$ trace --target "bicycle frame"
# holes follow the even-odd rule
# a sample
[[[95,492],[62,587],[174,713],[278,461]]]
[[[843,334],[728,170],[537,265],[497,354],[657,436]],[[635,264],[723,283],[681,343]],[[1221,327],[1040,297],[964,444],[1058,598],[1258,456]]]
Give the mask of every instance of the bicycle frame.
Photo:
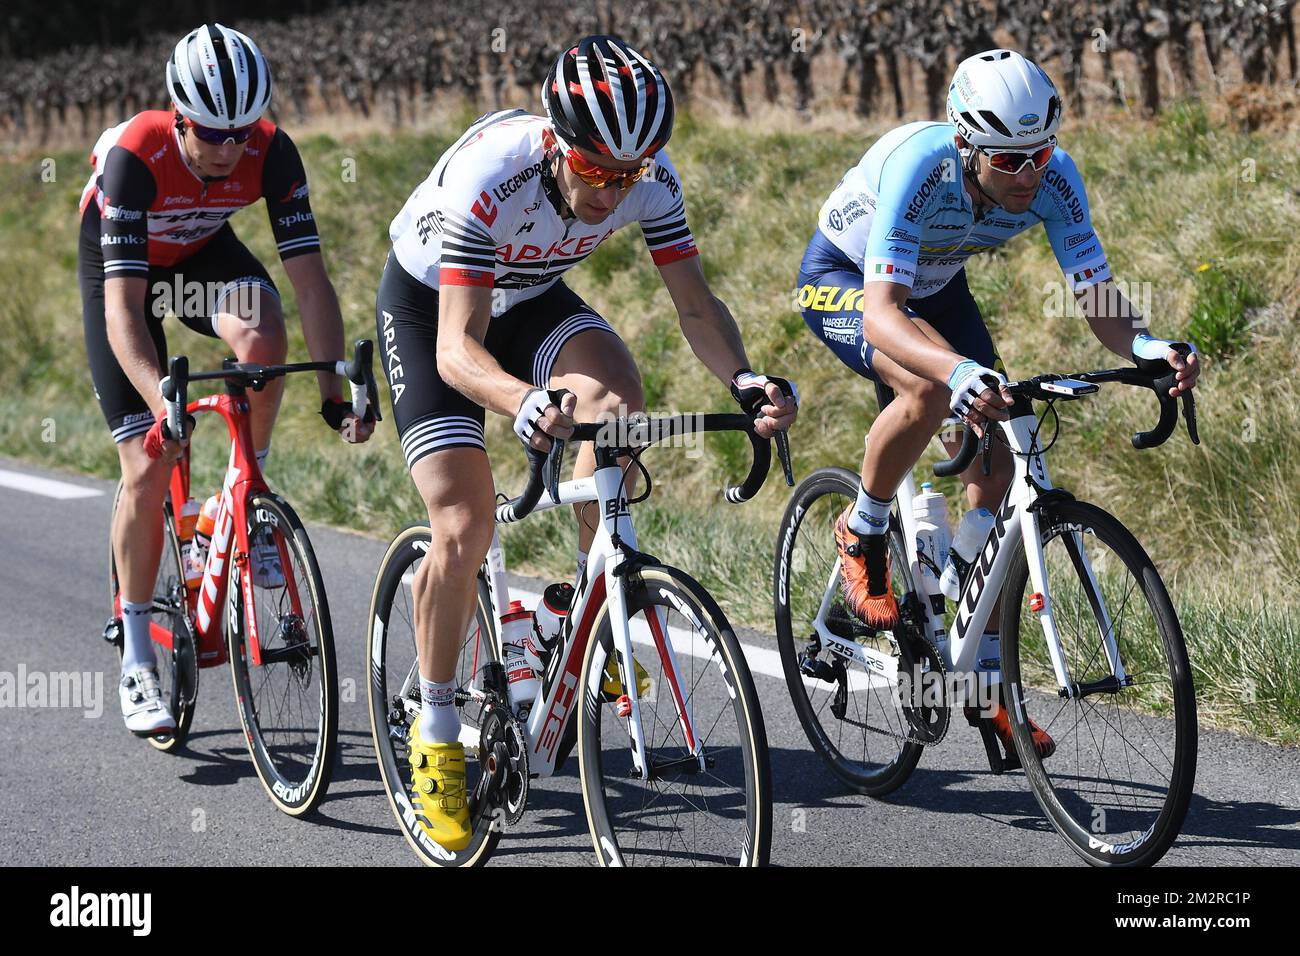
[[[649,773],[634,670],[631,625],[627,613],[624,568],[637,543],[620,467],[610,450],[597,448],[597,468],[593,476],[561,483],[558,502],[546,492],[533,509],[533,513],[564,505],[599,502],[601,515],[585,569],[577,583],[573,603],[525,724],[530,772],[542,777],[554,774],[565,732],[574,715],[579,690],[583,685],[582,664],[602,607],[608,607],[616,659],[625,696],[629,736],[635,768],[645,780]],[[704,756],[680,682],[675,653],[665,623],[656,608],[649,618],[650,639],[661,659],[688,750],[704,765]],[[501,618],[510,602],[503,552],[495,530],[484,568],[495,624],[493,638],[500,658]],[[601,682],[604,660],[585,677],[588,682]],[[499,510],[498,523],[511,520]]]
[[[1033,595],[1030,608],[1037,615],[1059,687],[1070,697],[1078,695],[1061,651],[1043,552],[1038,515],[1038,503],[1053,490],[1041,451],[1035,441],[1037,419],[1027,402],[1011,420],[999,423],[1013,454],[1014,477],[995,515],[994,524],[965,581],[951,627],[945,630],[941,613],[937,613],[923,594],[919,603],[926,629],[950,673],[971,674],[978,670],[982,634],[998,600],[1014,554],[1012,543],[1017,535],[1026,554]],[[896,659],[857,642],[834,634],[825,621],[838,589],[839,560],[833,566],[814,625],[823,646],[893,683],[898,681]],[[1066,544],[1075,565],[1089,581],[1089,595],[1105,624],[1101,637],[1112,672],[1121,685],[1127,680],[1102,595],[1078,532],[1069,532],[1074,539]],[[922,565],[917,552],[917,529],[912,504],[916,493],[914,479],[909,471],[897,490],[898,510],[913,583],[920,582]],[[857,682],[870,679],[862,674]]]
[[[249,548],[245,503],[253,493],[270,491],[258,466],[251,433],[248,398],[237,388],[225,394],[213,394],[187,404],[187,412],[195,417],[207,413],[219,414],[226,423],[230,439],[230,457],[222,487],[210,545],[202,578],[197,589],[186,588],[187,611],[197,636],[196,656],[199,668],[223,665],[228,659],[222,628],[222,611],[227,595],[227,561],[232,561],[243,572],[247,569]],[[174,518],[179,515],[190,495],[190,446],[171,471],[168,504]],[[241,573],[247,643],[256,667],[262,664],[251,575]],[[173,632],[155,622],[150,624],[153,642],[171,651]],[[296,583],[291,574],[286,581],[295,613],[303,614]],[[282,563],[288,568],[289,555],[282,539],[276,538]],[[230,594],[230,612],[233,616],[238,595]]]

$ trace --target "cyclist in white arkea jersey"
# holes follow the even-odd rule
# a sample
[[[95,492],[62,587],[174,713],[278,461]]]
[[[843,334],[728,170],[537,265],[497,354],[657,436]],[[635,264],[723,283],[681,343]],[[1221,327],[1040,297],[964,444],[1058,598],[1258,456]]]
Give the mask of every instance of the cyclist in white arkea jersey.
[[[1007,383],[990,337],[966,282],[965,261],[1042,222],[1064,276],[1099,342],[1120,356],[1165,357],[1178,371],[1178,393],[1192,388],[1200,371],[1195,353],[1185,360],[1165,341],[1144,335],[1145,323],[1111,281],[1105,251],[1092,226],[1086,194],[1074,161],[1055,144],[1062,106],[1053,83],[1039,67],[1015,51],[998,49],[972,56],[959,64],[948,94],[948,123],[911,123],[883,135],[842,179],[823,207],[799,272],[800,302],[807,325],[856,373],[887,385],[897,395],[874,420],[865,452],[857,501],[836,521],[835,532],[841,559],[841,584],[848,609],[869,625],[890,629],[898,622],[898,608],[890,588],[887,545],[888,515],[895,492],[945,418],[954,413],[981,430],[991,420],[1006,420],[1010,396],[997,386]],[[971,507],[996,508],[1013,475],[1009,452],[996,441],[989,477],[978,462],[962,475]],[[1006,712],[999,706],[990,717],[1008,752],[1013,752]],[[1049,735],[1035,728],[1034,739],[1044,757],[1055,749]]]
[[[564,284],[562,276],[620,227],[637,222],[676,308],[683,333],[700,361],[729,388],[765,438],[795,421],[797,396],[787,382],[752,372],[735,321],[707,285],[686,219],[680,181],[664,150],[673,126],[672,92],[656,67],[616,37],[587,37],[562,53],[542,87],[545,119],[516,110],[485,115],[450,147],[389,227],[393,246],[377,294],[376,319],[403,454],[430,515],[431,547],[413,584],[422,710],[410,733],[414,809],[425,833],[449,850],[464,849],[470,838],[459,715],[455,707],[455,667],[475,598],[476,573],[489,548],[494,526],[494,484],[482,433],[486,409],[511,417],[520,441],[539,450],[571,434],[576,406],[586,420],[644,409],[640,376],[626,346],[604,319]],[[581,575],[594,525],[579,521],[578,562]],[[574,470],[577,477],[594,473],[594,451],[584,443]]]

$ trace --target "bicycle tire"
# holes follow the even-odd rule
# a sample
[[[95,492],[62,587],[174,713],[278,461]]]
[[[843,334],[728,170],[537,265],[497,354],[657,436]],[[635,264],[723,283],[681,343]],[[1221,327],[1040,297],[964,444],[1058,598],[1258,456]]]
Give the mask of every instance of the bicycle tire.
[[[1118,520],[1093,504],[1069,499],[1045,502],[1038,511],[1054,614],[1072,683],[1113,677],[1100,636],[1104,631],[1097,608],[1105,606],[1120,659],[1133,683],[1117,691],[1076,699],[1027,694],[1027,685],[1057,684],[1045,660],[1045,644],[1036,617],[1031,615],[1021,640],[1029,568],[1023,551],[1018,549],[1004,585],[1001,626],[1002,666],[1011,704],[1009,716],[1018,753],[1036,799],[1059,833],[1082,858],[1096,866],[1147,866],[1159,861],[1177,837],[1193,793],[1197,750],[1197,722],[1194,689],[1183,636],[1173,605],[1152,561],[1135,538]],[[1131,802],[1122,799],[1115,779],[1086,797],[1092,762],[1079,743],[1100,743],[1096,772],[1136,774],[1147,766],[1153,774],[1169,763],[1169,787],[1161,799],[1150,782],[1135,784]],[[1104,599],[1116,572],[1112,561],[1089,557],[1086,565],[1076,556],[1088,554],[1087,535],[1116,555],[1132,580],[1121,603]],[[1104,749],[1112,740],[1125,741],[1125,723],[1143,731],[1138,761],[1107,759]],[[1033,746],[1027,721],[1032,710],[1057,741],[1057,752],[1044,763]],[[1133,594],[1141,592],[1151,619],[1126,619]],[[1173,708],[1172,723],[1147,714]],[[1075,735],[1081,724],[1089,734],[1078,733],[1073,748],[1063,734]],[[1094,588],[1082,568],[1091,567],[1099,585]],[[1134,716],[1125,717],[1120,703],[1134,704]],[[1143,666],[1155,654],[1164,662]],[[1116,841],[1112,829],[1131,838]],[[1074,723],[1059,719],[1068,712]],[[1078,794],[1069,786],[1077,778]],[[1172,730],[1172,746],[1165,745]]]
[[[184,747],[192,722],[197,701],[198,671],[196,653],[196,636],[189,616],[180,546],[169,502],[164,504],[164,540],[153,596],[153,622],[171,633],[171,648],[155,647],[160,686],[176,725],[173,731],[146,737],[151,746],[163,752],[174,753]],[[109,546],[110,607],[116,608],[119,588],[111,531],[123,484],[119,480],[113,499]],[[119,634],[114,644],[120,662],[123,651],[121,640],[121,620],[115,618]]]
[[[856,499],[860,478],[846,469],[830,467],[817,470],[805,478],[794,491],[778,532],[774,566],[773,591],[777,642],[789,692],[797,714],[809,742],[835,776],[853,791],[879,798],[901,787],[915,770],[925,746],[912,737],[896,691],[878,692],[864,671],[858,692],[847,692],[851,674],[845,669],[844,681],[836,684],[836,695],[843,696],[844,717],[836,717],[832,709],[837,698],[828,691],[820,705],[814,699],[824,682],[801,673],[799,658],[806,638],[794,636],[796,624],[811,637],[812,618],[825,592],[836,555],[830,522]],[[904,606],[902,597],[913,590],[902,534],[896,521],[890,518],[891,577],[900,608]],[[853,716],[861,722],[862,759],[854,759],[845,753],[844,729],[849,713],[848,699],[853,699]],[[812,531],[805,534],[807,556],[800,557],[799,545],[810,514],[824,539],[820,548],[812,541]],[[894,741],[878,761],[871,753],[868,741],[877,736]],[[873,700],[881,713],[880,727],[869,727]],[[820,560],[809,574],[803,570],[814,556]],[[834,719],[833,734],[822,721]],[[888,707],[899,707],[893,719],[889,715]],[[893,638],[887,645],[899,657]]]
[[[742,649],[719,606],[700,585],[679,569],[657,565],[642,568],[624,577],[629,621],[653,606],[672,612],[691,626],[671,636],[687,707],[693,712],[695,729],[708,728],[702,743],[710,764],[706,771],[690,760],[682,738],[673,743],[673,731],[681,729],[671,691],[665,694],[665,668],[659,656],[650,652],[637,655],[654,684],[652,694],[639,701],[650,762],[665,770],[664,783],[677,767],[676,779],[687,780],[679,795],[647,784],[639,802],[633,794],[641,778],[632,775],[626,724],[619,718],[607,723],[608,747],[602,729],[602,717],[614,707],[600,685],[614,644],[607,601],[598,612],[579,673],[597,676],[584,682],[578,737],[581,782],[593,844],[601,865],[674,865],[685,862],[763,867],[769,861],[772,830],[772,798],[768,747],[759,698]],[[703,813],[718,810],[707,821],[720,828],[726,819],[733,823],[706,852],[687,843],[686,827],[661,826],[664,814],[671,815],[674,826],[692,809],[690,836],[699,841]],[[700,695],[700,685],[709,674],[722,678],[715,693]],[[720,729],[728,712],[734,717],[735,729]],[[641,838],[660,841],[656,847],[641,846]],[[656,728],[667,728],[661,743],[656,743]],[[692,784],[699,793],[699,804],[691,803]],[[664,622],[672,632],[672,617],[666,612]],[[743,811],[743,823],[733,821]]]
[[[489,820],[475,828],[470,844],[461,851],[450,851],[431,841],[417,823],[410,800],[411,778],[406,742],[411,718],[403,684],[409,682],[416,657],[414,638],[414,613],[404,580],[427,552],[431,533],[426,524],[408,526],[392,540],[380,564],[370,604],[367,650],[368,696],[371,732],[384,790],[401,832],[417,856],[427,865],[441,867],[480,866],[488,861],[500,838],[500,828]],[[463,645],[457,677],[459,689],[464,693],[483,664],[496,661],[493,618],[487,585],[480,575],[473,633]],[[483,713],[457,693],[463,723],[476,728]],[[467,787],[473,792],[478,758],[476,747],[466,747]]]
[[[332,627],[323,579],[306,530],[289,504],[272,492],[255,492],[247,498],[246,509],[250,542],[266,527],[282,545],[284,584],[277,588],[261,587],[251,579],[251,558],[229,562],[230,608],[227,636],[233,686],[248,748],[260,781],[277,809],[297,818],[315,811],[328,792],[337,753],[338,683]],[[249,632],[243,587],[243,575],[250,574],[249,586],[259,618],[254,629],[263,657],[261,667],[254,667],[246,647]]]

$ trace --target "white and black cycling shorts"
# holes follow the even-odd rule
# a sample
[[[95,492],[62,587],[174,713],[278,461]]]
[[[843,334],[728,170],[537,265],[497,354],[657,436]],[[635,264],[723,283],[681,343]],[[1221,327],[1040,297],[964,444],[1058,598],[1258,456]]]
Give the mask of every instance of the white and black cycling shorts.
[[[428,454],[445,448],[466,447],[485,449],[484,434],[485,409],[444,381],[438,372],[436,359],[438,292],[413,278],[390,253],[379,287],[376,305],[376,328],[384,375],[388,382],[394,417],[408,468]],[[491,319],[483,344],[506,372],[537,387],[549,388],[552,369],[563,345],[576,335],[593,329],[617,336],[611,326],[560,280],[547,290]]]

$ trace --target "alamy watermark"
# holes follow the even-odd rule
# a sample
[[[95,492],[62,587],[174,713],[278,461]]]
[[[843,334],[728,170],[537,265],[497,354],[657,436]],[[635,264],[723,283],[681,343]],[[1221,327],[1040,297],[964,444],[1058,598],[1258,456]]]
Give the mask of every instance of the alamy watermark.
[[[703,413],[685,414],[672,414],[652,417],[643,412],[629,412],[627,405],[620,405],[616,412],[602,412],[596,419],[601,426],[595,440],[596,447],[611,448],[635,448],[653,444],[685,449],[687,459],[700,459],[703,454],[704,432],[704,417]]]
[[[66,708],[81,709],[85,718],[96,719],[103,715],[104,707],[104,676],[102,672],[58,672],[28,671],[25,664],[19,663],[16,672],[0,671],[0,708]]]

